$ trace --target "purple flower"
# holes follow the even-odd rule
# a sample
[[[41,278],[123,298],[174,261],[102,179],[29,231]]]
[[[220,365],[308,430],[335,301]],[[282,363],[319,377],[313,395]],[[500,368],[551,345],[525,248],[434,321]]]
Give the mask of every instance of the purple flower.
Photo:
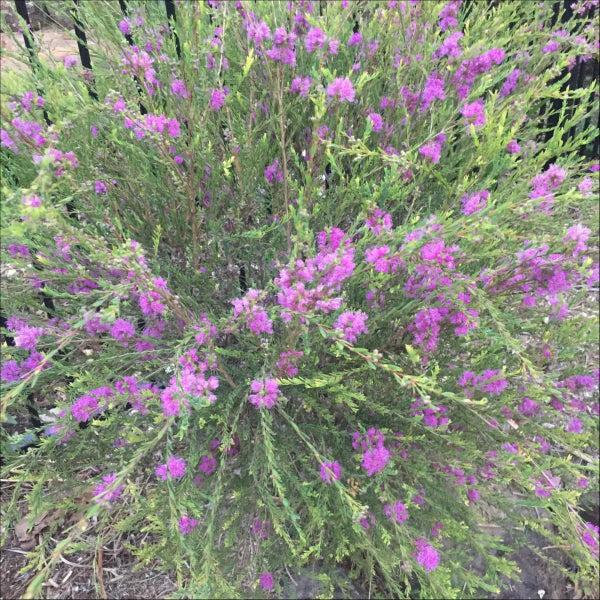
[[[574,433],[577,434],[582,433],[582,423],[579,419],[575,417],[571,419],[566,427],[566,431],[570,433]]]
[[[129,21],[126,19],[124,19],[119,22],[119,28],[122,34],[128,36],[126,35],[131,35],[131,31]]]
[[[32,207],[39,207],[41,204],[41,200],[38,195],[34,195],[30,197],[22,198],[22,202],[27,206]]]
[[[392,523],[401,523],[405,521],[408,517],[407,511],[404,505],[401,501],[397,501],[394,505],[384,505],[384,512],[388,518]]]
[[[272,185],[276,179],[278,183],[283,183],[283,173],[279,170],[279,166],[278,159],[275,159],[275,161],[265,169],[264,175],[267,180]]]
[[[357,337],[362,333],[369,333],[365,323],[368,318],[368,315],[360,311],[356,312],[345,312],[340,315],[334,325],[335,329],[342,333],[345,340],[352,343],[356,341]]]
[[[305,47],[308,53],[312,53],[316,48],[322,49],[325,43],[326,38],[323,32],[320,28],[316,27],[312,27],[308,32],[305,39]]]
[[[182,534],[186,535],[191,533],[193,529],[199,525],[199,520],[191,518],[186,515],[180,517],[178,521],[178,525],[179,529]]]
[[[560,47],[560,43],[556,41],[553,41],[543,47],[542,48],[542,52],[545,53],[549,53],[556,52]]]
[[[512,139],[514,140],[509,141],[506,147],[507,152],[511,154],[518,154],[521,150],[521,148],[516,140]]]
[[[466,215],[469,215],[482,210],[486,207],[486,202],[489,196],[489,192],[486,190],[478,192],[475,192],[469,195],[465,195],[461,200],[463,204],[462,212]]]
[[[540,407],[538,403],[529,398],[525,397],[522,403],[517,408],[524,416],[531,417],[535,416]]]
[[[159,465],[155,471],[156,476],[166,481],[169,476],[175,479],[183,477],[185,474],[186,462],[182,457],[170,456],[166,464]]]
[[[203,455],[201,458],[201,462],[199,466],[198,465],[198,470],[203,472],[208,475],[209,475],[215,471],[217,463],[215,457],[208,455]]]
[[[382,445],[377,447],[369,449],[363,456],[361,466],[366,470],[369,477],[383,470],[389,461],[390,451]]]
[[[189,98],[189,93],[185,86],[184,81],[180,80],[173,80],[171,84],[171,89],[173,94],[181,96],[183,98]]]
[[[572,240],[576,242],[573,252],[573,256],[576,257],[581,253],[587,250],[587,242],[591,233],[591,230],[581,224],[575,224],[568,229],[565,237],[562,238],[563,243],[567,243]]]
[[[19,153],[18,147],[14,141],[6,130],[2,129],[0,132],[0,145],[9,149],[15,153]]]
[[[209,93],[209,105],[211,109],[218,111],[225,105],[225,96],[222,90],[212,88]]]
[[[306,97],[308,94],[311,81],[310,77],[295,77],[292,81],[290,88],[290,92],[293,93],[300,92],[300,96]]]
[[[441,155],[441,151],[446,140],[446,134],[439,134],[435,139],[428,144],[423,146],[419,149],[419,153],[426,158],[429,159],[432,163],[436,164],[439,162]]]
[[[21,375],[26,374],[37,369],[41,364],[41,368],[44,369],[50,368],[49,360],[44,358],[39,352],[33,352],[28,358],[21,363]]]
[[[362,42],[363,36],[358,32],[354,33],[350,36],[347,46],[357,46]]]
[[[586,522],[585,526],[585,530],[581,539],[589,548],[592,556],[597,562],[598,558],[598,549],[599,527],[590,522]]]
[[[270,572],[266,571],[260,575],[259,580],[259,584],[264,590],[268,590],[272,589],[274,585],[274,581],[272,576]]]
[[[112,389],[108,387],[102,387],[90,391],[79,398],[73,403],[70,409],[73,416],[77,421],[83,422],[87,422],[91,416],[100,412],[106,408],[108,399],[113,397]]]
[[[475,489],[470,487],[467,491],[467,497],[469,505],[470,505],[475,502],[479,499],[479,492]]]
[[[119,498],[125,488],[125,485],[120,485],[110,491],[106,489],[110,489],[110,485],[117,479],[117,473],[107,475],[103,476],[103,482],[97,485],[94,490],[94,501],[95,503],[108,508],[111,502],[113,502]]]
[[[260,45],[263,40],[272,38],[268,25],[263,21],[251,23],[248,27],[247,35],[248,39],[253,39],[256,45]]]
[[[264,301],[265,293],[259,290],[250,289],[244,297],[232,300],[233,308],[233,319],[243,318],[251,331],[256,335],[263,333],[273,334],[272,322],[262,304],[262,299]]]
[[[351,80],[347,78],[337,78],[327,86],[327,95],[331,98],[335,97],[339,99],[340,102],[346,101],[350,102],[354,101],[355,93]]]
[[[252,535],[253,535],[259,539],[267,539],[270,534],[270,522],[266,521],[262,522],[259,518],[253,520],[253,524],[251,530]]]
[[[338,55],[339,40],[335,39],[330,39],[328,43],[328,51],[330,55]]]
[[[507,96],[511,94],[517,86],[519,77],[522,72],[518,69],[514,69],[507,77],[499,93],[499,98]]]
[[[475,126],[481,126],[485,124],[484,101],[480,99],[472,103],[466,104],[464,106],[460,111],[463,116],[466,120],[468,124],[472,124]]]
[[[63,58],[63,60],[65,68],[70,68],[78,64],[80,59],[76,56],[72,55],[68,55]]]
[[[332,462],[325,462],[321,465],[320,470],[320,476],[326,484],[331,484],[335,481],[340,479],[342,469],[340,464],[336,461]]]
[[[95,192],[97,195],[104,194],[108,194],[108,191],[106,185],[101,181],[96,181],[95,184]]]
[[[381,115],[377,113],[370,113],[368,116],[369,121],[371,122],[373,131],[379,132],[382,130],[383,126],[383,119]]]
[[[421,98],[422,102],[420,108],[420,112],[425,112],[431,105],[435,99],[443,100],[447,97],[444,91],[444,80],[436,75],[438,74],[434,72],[430,76],[425,84]]]
[[[15,346],[23,348],[26,350],[31,351],[35,350],[38,340],[44,333],[43,329],[26,326],[19,328],[14,339]]]
[[[436,549],[431,546],[423,539],[417,538],[415,541],[417,550],[415,554],[415,559],[419,564],[425,568],[426,572],[429,572],[435,569],[439,566],[439,555]]]
[[[10,360],[3,363],[0,372],[0,380],[8,383],[16,381],[20,378],[20,374],[21,370],[17,362],[13,360]]]
[[[127,340],[135,335],[135,328],[133,324],[123,319],[117,319],[114,323],[110,329],[110,334],[113,339],[120,340]]]
[[[249,395],[249,401],[258,408],[266,407],[270,409],[281,396],[277,380],[273,378],[267,378],[263,380],[253,380],[251,383],[251,391],[255,393]]]
[[[460,39],[465,36],[462,32],[457,31],[446,37],[441,45],[432,56],[432,58],[441,58],[445,56],[452,57],[458,57],[462,55],[462,51],[458,43]]]

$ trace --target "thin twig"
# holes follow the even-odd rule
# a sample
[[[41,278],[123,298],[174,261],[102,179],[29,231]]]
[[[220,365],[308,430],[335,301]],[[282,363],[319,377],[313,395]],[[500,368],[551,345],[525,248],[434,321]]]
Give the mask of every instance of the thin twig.
[[[97,558],[97,566],[99,583],[101,596],[105,600],[107,600],[107,596],[106,591],[104,586],[103,571],[103,551],[101,545],[98,549]]]

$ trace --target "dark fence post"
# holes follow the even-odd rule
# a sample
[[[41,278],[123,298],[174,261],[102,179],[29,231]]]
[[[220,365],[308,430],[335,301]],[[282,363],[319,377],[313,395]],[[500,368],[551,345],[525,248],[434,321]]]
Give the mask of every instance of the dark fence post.
[[[594,79],[598,79],[598,61],[591,59],[585,62],[578,57],[576,63],[570,71],[569,79],[563,85],[560,91],[566,93],[570,90],[574,90],[583,87],[588,73]],[[545,139],[546,143],[553,137],[554,131],[558,125],[559,115],[564,106],[567,111],[567,116],[571,117],[574,113],[576,101],[572,99],[553,98],[549,105],[546,123],[547,128]],[[558,26],[561,9],[564,9],[560,23],[566,23],[578,17],[574,14],[571,0],[565,0],[553,3],[553,14],[551,22],[553,29]],[[576,127],[574,126],[563,134],[563,142],[576,136]],[[600,141],[600,132],[593,141],[592,155],[597,157]],[[591,116],[584,121],[584,129],[588,128],[591,123]],[[568,71],[564,71],[554,82],[567,75]],[[595,14],[595,7],[589,15],[593,21]]]
[[[74,25],[74,30],[77,40],[78,49],[82,65],[84,67],[91,78],[91,80],[87,82],[87,87],[91,98],[98,101],[98,97],[94,82],[92,65],[87,42],[86,35],[78,15],[79,0],[73,0],[74,5],[70,10]]]
[[[176,52],[179,59],[181,59],[181,48],[179,38],[174,26],[174,24],[176,21],[176,14],[174,0],[165,0],[165,4],[167,19],[169,22],[169,29],[174,38],[176,47]],[[173,22],[173,27],[171,24],[171,18]]]
[[[140,99],[139,104],[140,114],[145,115],[149,113],[141,101],[143,90],[138,77],[134,74],[134,78]],[[129,17],[129,12],[126,0],[119,0],[119,4],[121,11],[125,18]],[[134,41],[132,36],[129,32],[128,34],[124,34],[126,40],[130,46],[135,46]]]
[[[26,27],[27,31],[23,31],[24,42],[28,52],[31,68],[34,74],[39,67],[40,63],[35,50],[35,46],[31,29],[31,24],[25,0],[15,0],[15,7],[18,14],[23,18],[26,23]],[[51,125],[51,122],[45,108],[42,109],[44,119],[47,125]],[[41,90],[38,86],[36,90],[39,96],[44,96]]]

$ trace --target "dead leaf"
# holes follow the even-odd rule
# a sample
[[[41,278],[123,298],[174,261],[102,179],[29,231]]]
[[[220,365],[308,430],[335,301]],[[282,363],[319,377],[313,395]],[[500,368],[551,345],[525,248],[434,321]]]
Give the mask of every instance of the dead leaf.
[[[40,528],[40,526],[49,512],[45,511],[36,518],[32,525],[30,525],[30,521],[28,517],[21,519],[14,527],[15,533],[20,541],[27,541],[35,537],[45,526]],[[31,532],[27,531],[32,528]]]

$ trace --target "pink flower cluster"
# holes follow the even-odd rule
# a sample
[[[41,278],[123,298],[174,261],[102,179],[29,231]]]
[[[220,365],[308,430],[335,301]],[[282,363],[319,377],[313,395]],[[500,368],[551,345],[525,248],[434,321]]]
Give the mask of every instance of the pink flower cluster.
[[[393,226],[392,217],[389,213],[385,213],[382,209],[377,208],[370,217],[367,218],[365,222],[367,229],[370,229],[377,237],[384,231],[390,231]]]
[[[367,117],[370,122],[372,126],[372,130],[376,132],[381,132],[383,128],[383,120],[382,116],[378,113],[372,112]]]
[[[462,387],[473,387],[483,392],[487,392],[491,395],[499,395],[507,388],[507,381],[500,370],[485,370],[482,376],[477,376],[473,371],[464,371],[458,381],[458,385]]]
[[[182,515],[178,520],[178,526],[181,533],[185,535],[189,534],[199,525],[200,521],[194,518],[191,518],[187,515]]]
[[[161,393],[162,410],[164,417],[179,416],[182,407],[189,407],[189,402],[186,396],[191,396],[210,404],[215,403],[216,397],[213,391],[219,387],[219,379],[215,376],[206,377],[206,371],[216,365],[209,366],[208,362],[199,358],[194,348],[185,354],[180,360],[182,366],[180,377],[173,376],[168,385]]]
[[[233,305],[233,319],[242,319],[253,334],[258,335],[262,333],[273,334],[272,322],[262,304],[266,296],[266,292],[254,289],[250,289],[243,298],[237,298],[231,301]]]
[[[436,138],[420,148],[419,149],[419,153],[431,162],[437,164],[441,157],[441,152],[445,144],[446,140],[446,134],[438,134]]]
[[[552,192],[561,185],[567,174],[566,170],[561,168],[555,164],[551,164],[545,172],[536,176],[531,180],[530,184],[533,188],[528,197],[531,199],[538,199],[538,208],[550,217],[554,202],[554,195]]]
[[[152,277],[151,281],[155,289],[145,290],[139,294],[138,301],[141,311],[147,316],[155,316],[164,314],[167,310],[167,307],[160,300],[165,296],[169,296],[170,294],[166,281],[160,277]]]
[[[280,360],[276,362],[278,370],[288,377],[292,377],[298,374],[297,360],[305,354],[301,351],[293,351],[284,352],[280,354]]]
[[[29,351],[34,351],[38,343],[38,339],[44,334],[44,330],[40,328],[28,326],[24,322],[20,322],[18,327],[15,328],[16,334],[14,338],[15,346],[22,348]]]
[[[258,408],[273,408],[276,402],[281,396],[277,380],[273,378],[267,378],[260,380],[253,380],[250,387],[253,394],[249,394],[249,401]]]
[[[460,64],[453,77],[453,83],[457,92],[458,96],[461,100],[466,100],[470,93],[472,84],[474,83],[478,75],[486,73],[490,70],[493,64],[499,65],[505,59],[505,51],[499,48],[493,48],[471,59],[466,59]]]
[[[323,32],[319,27],[311,27],[306,36],[304,41],[306,50],[309,54],[313,52],[317,49],[322,49],[324,46],[327,38]]]
[[[21,362],[21,364],[14,360],[3,361],[0,370],[0,380],[7,383],[17,381],[31,372],[39,368],[42,370],[50,368],[49,359],[44,358],[39,352],[33,352],[28,358]]]
[[[336,78],[327,86],[327,94],[330,99],[336,98],[340,103],[345,101],[349,102],[353,102],[355,98],[355,91],[349,78]]]
[[[390,458],[390,451],[384,446],[385,436],[381,431],[371,427],[364,436],[357,431],[352,434],[352,446],[355,451],[364,450],[361,466],[367,471],[367,475],[370,477],[377,473],[382,471],[388,463]]]
[[[474,192],[470,194],[466,194],[461,200],[463,206],[462,210],[463,214],[468,215],[481,211],[486,207],[487,200],[489,197],[489,193],[486,189],[478,192]]]
[[[456,31],[447,36],[446,37],[440,46],[431,56],[432,59],[441,58],[445,56],[452,58],[460,57],[463,52],[459,45],[459,40],[465,36],[462,32]]]
[[[411,406],[411,416],[423,416],[423,422],[427,427],[436,428],[442,427],[444,425],[449,422],[449,417],[444,416],[447,412],[447,407],[443,405],[431,405],[424,408],[425,404],[422,398],[418,398]]]
[[[123,342],[123,346],[127,346],[127,341],[135,335],[135,326],[127,320],[123,319],[117,319],[113,324],[110,329],[110,334],[113,339]]]
[[[266,571],[260,575],[259,580],[259,585],[265,590],[271,590],[274,586],[274,581],[272,576],[270,572]]]
[[[290,322],[293,313],[306,314],[316,310],[327,314],[342,307],[343,301],[341,297],[332,297],[332,294],[340,290],[343,281],[351,277],[354,271],[354,249],[348,240],[343,241],[345,236],[344,232],[336,228],[332,228],[329,233],[322,231],[317,235],[319,252],[315,257],[304,260],[298,258],[292,265],[280,270],[279,275],[274,281],[275,285],[279,287],[278,297],[278,304],[286,310],[280,314],[283,322]],[[312,288],[308,289],[307,284],[315,284]]]
[[[499,93],[499,98],[501,98],[510,95],[516,88],[518,84],[519,76],[521,75],[521,71],[518,69],[514,69],[507,77]]]
[[[456,27],[458,23],[457,18],[460,7],[462,3],[462,0],[452,0],[443,7],[438,17],[438,25],[441,31],[445,31],[450,28]]]
[[[265,52],[266,56],[275,62],[280,62],[291,67],[295,67],[296,63],[295,44],[297,37],[294,32],[287,32],[284,27],[278,27],[275,31],[273,37],[273,44],[271,48]]]
[[[421,97],[421,101],[420,112],[426,112],[435,99],[443,100],[447,97],[444,91],[444,80],[438,76],[436,72],[433,72],[429,77],[425,84]]]
[[[114,396],[112,388],[105,386],[91,390],[76,400],[72,405],[70,409],[73,416],[78,422],[87,422],[89,418],[101,412],[107,408],[109,400]]]
[[[195,336],[195,340],[199,345],[203,345],[208,343],[216,337],[217,331],[216,327],[209,320],[207,314],[200,314],[199,325],[194,325],[193,328],[199,332]]]
[[[439,555],[436,549],[434,548],[421,538],[417,538],[415,541],[416,546],[415,559],[420,565],[424,567],[425,571],[429,572],[435,569],[439,566]]]
[[[401,501],[397,501],[394,505],[384,505],[384,512],[388,518],[392,523],[397,523],[399,524],[403,522],[408,518],[408,514],[405,506]]]
[[[170,478],[173,479],[177,479],[182,478],[185,474],[186,466],[186,462],[183,458],[175,456],[170,456],[165,464],[162,464],[157,467],[155,471],[156,476],[164,481]]]
[[[352,343],[355,342],[358,336],[363,333],[368,333],[368,329],[365,323],[368,318],[368,315],[361,311],[351,312],[348,311],[340,314],[334,325],[335,329],[342,334],[345,340]]]
[[[147,134],[158,134],[162,135],[167,134],[174,139],[180,136],[180,122],[175,118],[169,119],[163,115],[157,115],[147,114],[141,119],[132,119],[128,117],[124,117],[124,126],[128,129],[132,129],[138,140],[142,140]]]
[[[251,529],[252,535],[259,539],[267,539],[270,535],[270,521],[262,521],[256,517],[253,522]]]
[[[587,242],[591,233],[590,229],[578,223],[568,228],[566,236],[562,238],[562,241],[567,244],[572,241],[576,243],[573,249],[573,257],[575,258],[580,254],[588,249]]]
[[[325,462],[321,465],[320,470],[320,476],[323,481],[327,484],[331,484],[335,481],[340,479],[341,475],[342,468],[340,464],[336,461],[332,462]]]
[[[402,261],[397,253],[390,254],[390,247],[386,245],[384,246],[376,246],[365,249],[365,262],[373,264],[375,270],[380,273],[392,273],[396,271],[399,266],[405,264],[403,260]]]
[[[264,172],[265,177],[270,184],[273,184],[275,180],[279,183],[283,183],[283,174],[279,168],[279,162],[277,158],[276,158],[273,163],[266,168]]]
[[[117,473],[107,475],[103,476],[103,483],[98,484],[94,489],[93,495],[93,499],[95,503],[107,508],[109,508],[113,502],[119,498],[125,488],[125,485],[120,485],[116,487],[110,485],[117,479]]]
[[[310,77],[297,77],[292,80],[290,87],[290,93],[300,93],[300,96],[304,97],[308,96],[309,90],[311,83]]]
[[[477,127],[484,125],[486,121],[484,110],[484,101],[480,99],[472,103],[465,104],[460,111],[463,117],[465,118],[467,125],[473,125]]]
[[[581,537],[582,542],[587,546],[592,557],[597,561],[599,554],[599,527],[590,522],[585,522],[585,528]]]

